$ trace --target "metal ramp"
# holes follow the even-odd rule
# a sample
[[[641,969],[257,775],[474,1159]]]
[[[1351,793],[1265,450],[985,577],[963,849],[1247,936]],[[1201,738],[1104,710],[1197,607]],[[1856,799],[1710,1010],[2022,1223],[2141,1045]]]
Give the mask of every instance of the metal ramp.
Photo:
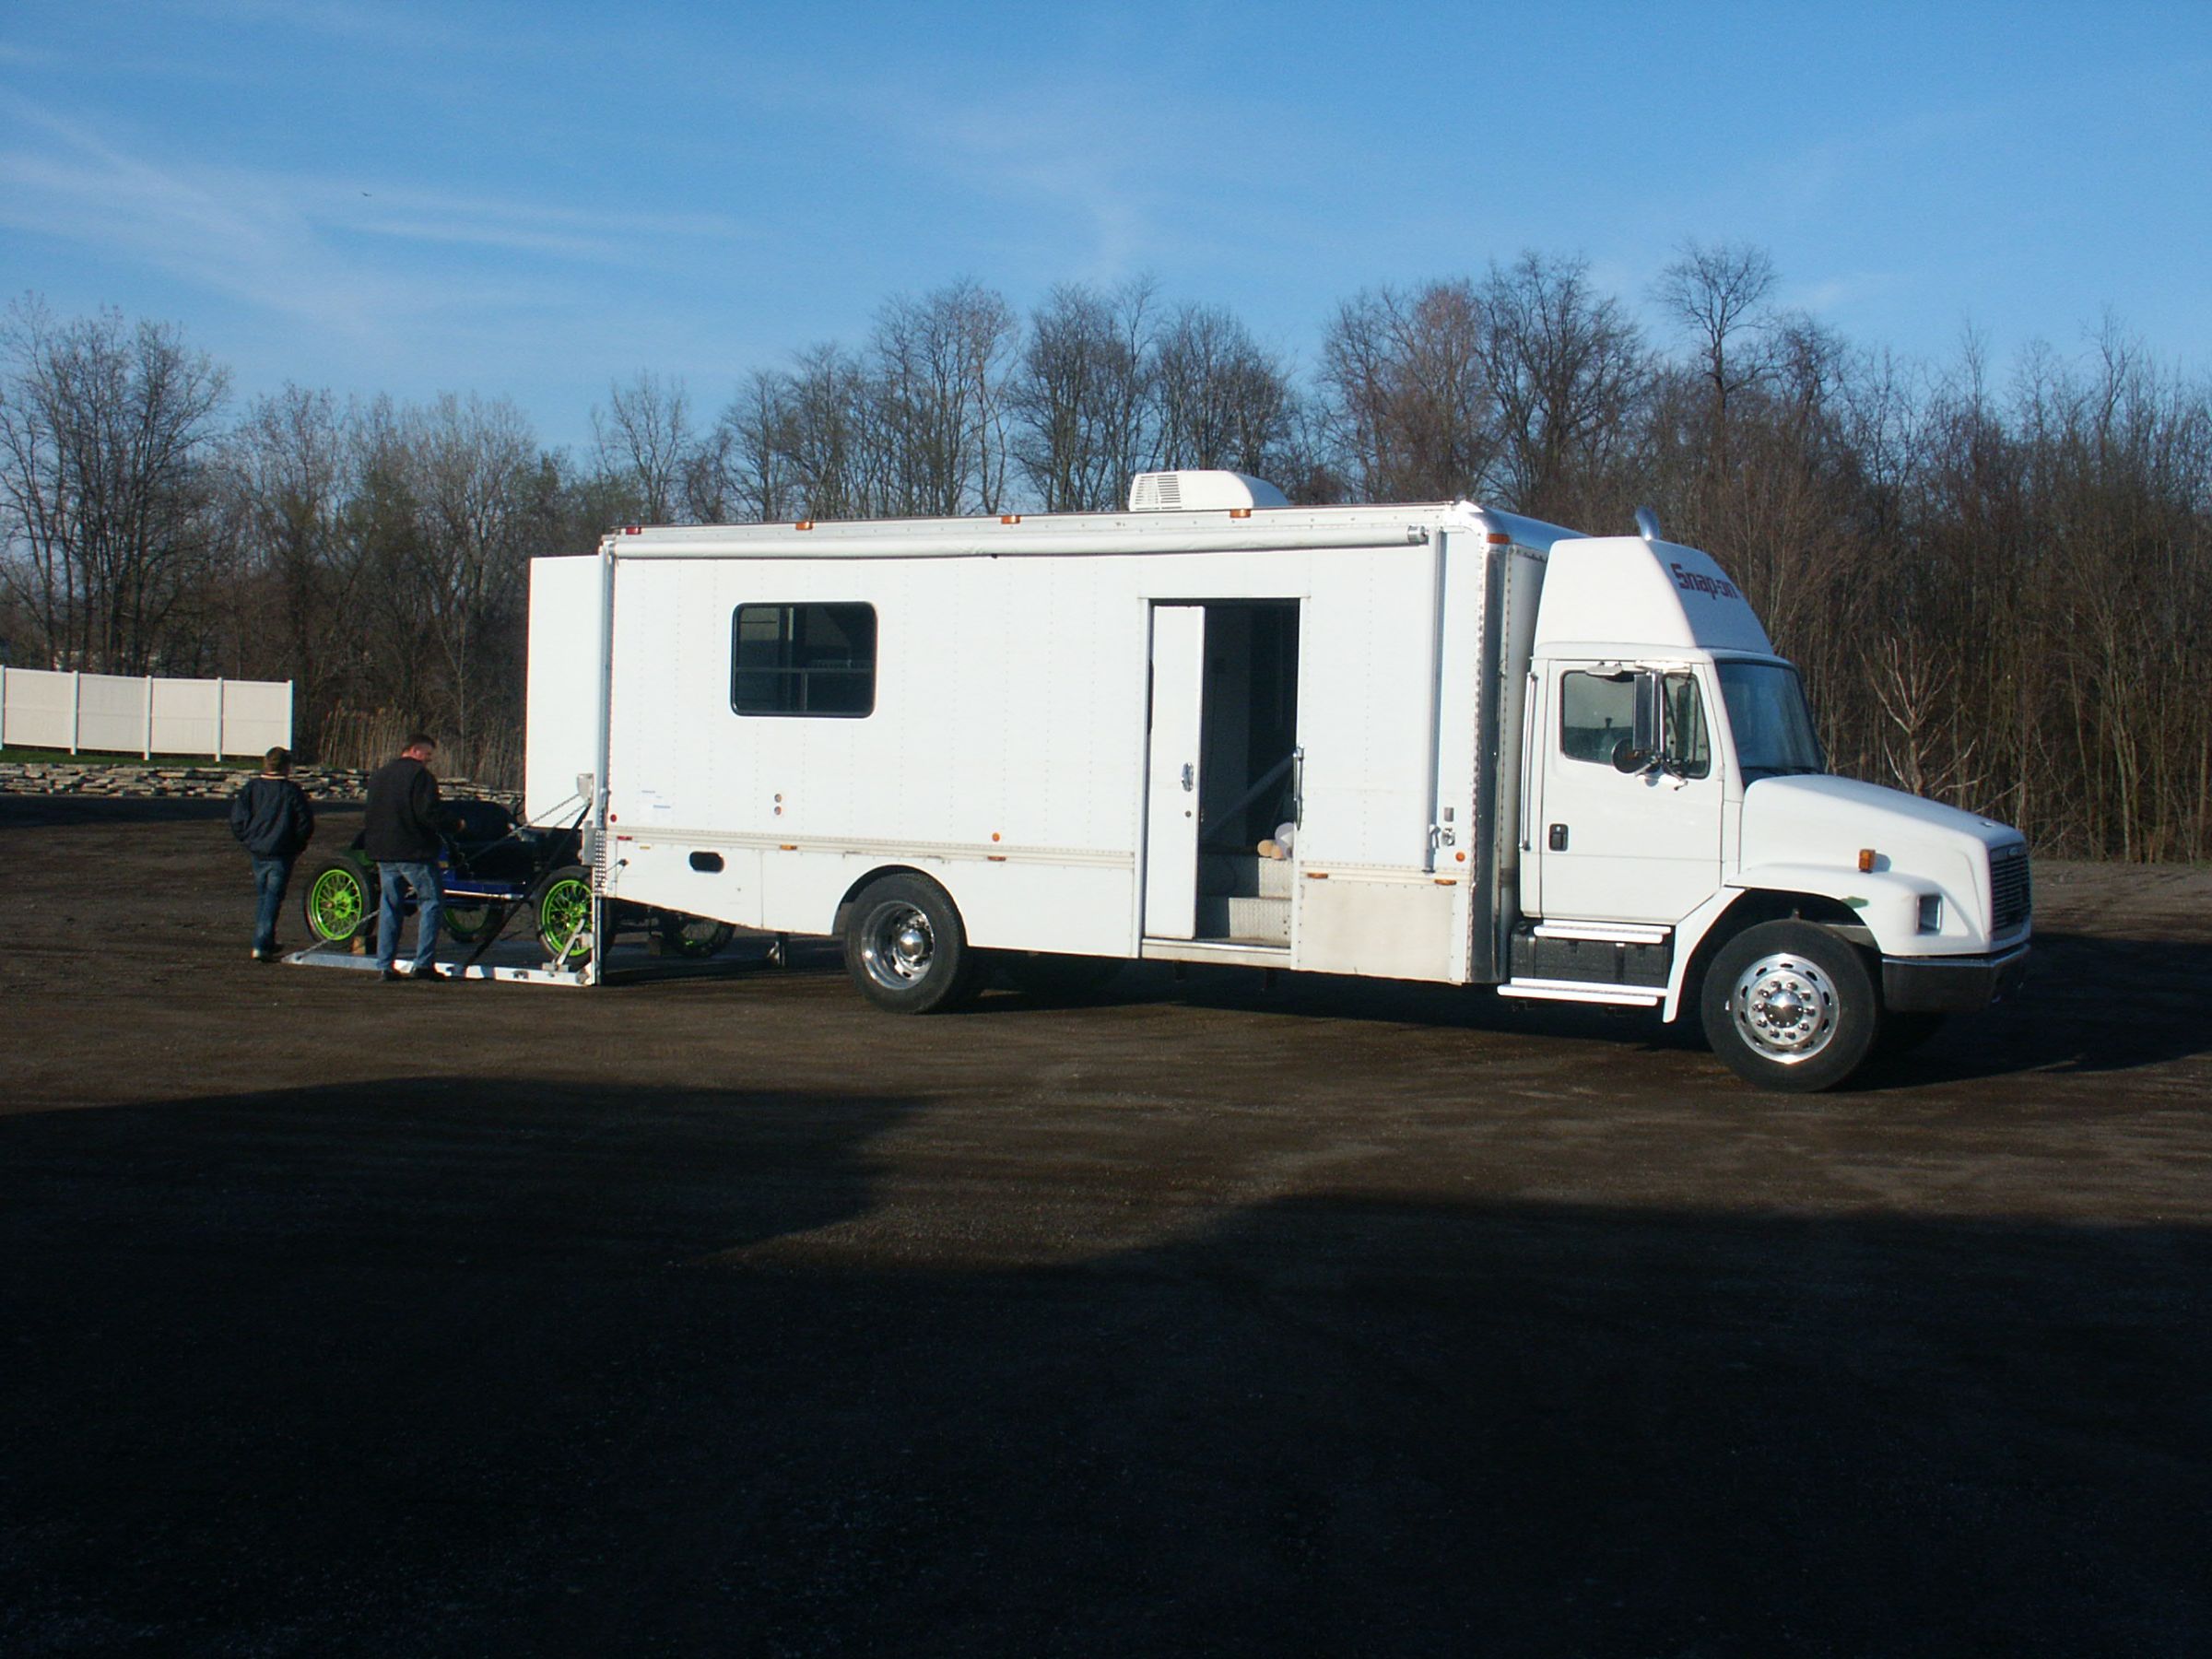
[[[555,968],[535,938],[500,939],[473,962],[468,961],[475,947],[442,938],[435,965],[456,979],[579,987],[613,980],[625,982],[703,978],[732,978],[784,964],[788,948],[782,935],[740,931],[722,951],[711,958],[691,958],[660,952],[648,936],[619,937],[604,957],[577,969]],[[373,973],[377,968],[373,955],[339,946],[319,945],[286,954],[288,965]]]

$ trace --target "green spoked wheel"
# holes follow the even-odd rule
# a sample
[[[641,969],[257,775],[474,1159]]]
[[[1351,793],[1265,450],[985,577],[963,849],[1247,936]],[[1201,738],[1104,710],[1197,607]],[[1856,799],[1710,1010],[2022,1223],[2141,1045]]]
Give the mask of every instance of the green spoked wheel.
[[[589,961],[593,951],[591,873],[581,865],[571,865],[555,872],[543,890],[537,904],[537,930],[542,944],[553,964],[563,969],[578,969]]]
[[[310,936],[320,943],[346,944],[374,927],[376,900],[368,877],[350,860],[335,859],[324,862],[312,872],[303,888],[303,918]]]

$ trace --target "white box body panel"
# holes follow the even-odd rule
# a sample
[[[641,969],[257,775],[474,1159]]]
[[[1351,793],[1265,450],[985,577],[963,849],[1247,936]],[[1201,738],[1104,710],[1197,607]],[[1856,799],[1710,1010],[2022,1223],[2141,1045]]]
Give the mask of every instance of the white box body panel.
[[[828,934],[857,883],[889,867],[919,870],[947,888],[977,947],[1126,957],[1145,954],[1150,653],[1155,605],[1295,611],[1295,735],[1303,757],[1285,967],[1465,982],[1485,837],[1477,824],[1479,727],[1498,700],[1477,672],[1488,561],[1496,558],[1470,508],[1335,510],[1323,528],[1335,545],[1236,547],[1155,551],[1120,524],[1050,520],[1050,548],[1022,557],[959,556],[896,541],[904,526],[878,526],[892,544],[848,558],[793,538],[788,526],[613,537],[611,654],[606,669],[606,890],[608,897],[794,933]],[[739,713],[733,707],[733,623],[739,605],[869,605],[876,618],[874,707],[865,719]],[[600,560],[536,560],[534,571],[528,794],[535,818],[594,766],[598,711],[586,694]],[[1436,841],[1447,807],[1454,841]]]

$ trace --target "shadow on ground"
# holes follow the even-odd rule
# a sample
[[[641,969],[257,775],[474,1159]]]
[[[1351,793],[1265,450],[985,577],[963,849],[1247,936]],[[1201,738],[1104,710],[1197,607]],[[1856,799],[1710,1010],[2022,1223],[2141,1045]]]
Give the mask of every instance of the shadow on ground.
[[[972,1194],[956,1194],[934,1241],[871,1226],[880,1143],[924,1102],[430,1078],[0,1119],[0,1271],[9,1360],[0,1371],[0,1643],[8,1653],[2177,1653],[2207,1648],[2210,1240],[2194,1230],[2065,1228],[1304,1199],[1165,1222],[1148,1246],[1049,1270],[959,1265]]]
[[[230,800],[198,797],[124,797],[65,794],[0,794],[0,829],[30,829],[89,825],[111,826],[203,820],[227,820]]]
[[[2212,944],[2056,934],[2037,938],[2030,981],[2008,1003],[1956,1018],[1926,1047],[1904,1058],[1872,1066],[1851,1087],[1856,1091],[2030,1071],[2105,1072],[2136,1069],[2212,1053],[2212,1026],[2203,1016],[2212,1005]],[[1312,974],[1278,974],[1271,983],[1260,970],[1204,968],[1179,976],[1163,964],[1127,966],[1097,1001],[1177,1002],[1297,1018],[1356,1020],[1547,1035],[1641,1049],[1703,1047],[1694,1012],[1667,1026],[1652,1013],[1511,1001],[1488,989]],[[968,1011],[982,1017],[1018,1015],[1035,1008],[1026,998],[988,995]],[[832,963],[818,953],[794,956],[794,963],[829,972]]]

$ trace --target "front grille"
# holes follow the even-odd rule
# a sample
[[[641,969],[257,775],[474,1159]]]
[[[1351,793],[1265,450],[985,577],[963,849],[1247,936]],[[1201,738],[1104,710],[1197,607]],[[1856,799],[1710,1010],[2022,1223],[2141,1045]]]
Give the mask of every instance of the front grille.
[[[1994,849],[1991,854],[1991,880],[1993,898],[1993,936],[2008,933],[2028,922],[2031,909],[2030,857],[2025,843]]]

